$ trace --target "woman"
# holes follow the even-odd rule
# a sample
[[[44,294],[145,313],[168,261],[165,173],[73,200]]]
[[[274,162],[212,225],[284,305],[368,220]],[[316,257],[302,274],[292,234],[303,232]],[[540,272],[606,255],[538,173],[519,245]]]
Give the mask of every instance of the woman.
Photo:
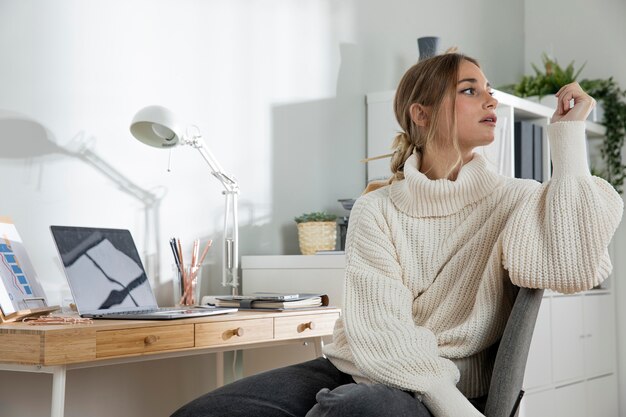
[[[398,86],[394,107],[402,132],[395,138],[390,184],[362,196],[352,208],[348,234],[344,311],[335,328],[333,343],[324,348],[324,358],[246,378],[205,395],[179,410],[174,416],[432,416],[436,417],[481,416],[493,364],[493,346],[500,338],[512,306],[514,285],[570,293],[591,289],[607,277],[611,269],[607,248],[622,215],[622,199],[606,181],[590,175],[586,160],[584,121],[596,102],[575,83],[564,86],[556,95],[559,102],[548,129],[553,167],[552,179],[546,183],[502,177],[487,170],[485,160],[472,150],[494,141],[497,102],[476,60],[453,52],[421,61],[408,70]]]

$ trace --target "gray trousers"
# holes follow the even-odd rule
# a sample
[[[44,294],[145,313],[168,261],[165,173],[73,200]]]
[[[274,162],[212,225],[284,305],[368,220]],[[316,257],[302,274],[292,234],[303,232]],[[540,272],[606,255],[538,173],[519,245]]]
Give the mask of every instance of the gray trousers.
[[[385,416],[402,417],[433,417],[427,408],[410,393],[380,384],[356,384],[351,376],[340,371],[325,358],[318,358],[311,361],[269,371],[242,379],[210,392],[188,403],[175,412],[171,417],[354,417],[381,417]]]

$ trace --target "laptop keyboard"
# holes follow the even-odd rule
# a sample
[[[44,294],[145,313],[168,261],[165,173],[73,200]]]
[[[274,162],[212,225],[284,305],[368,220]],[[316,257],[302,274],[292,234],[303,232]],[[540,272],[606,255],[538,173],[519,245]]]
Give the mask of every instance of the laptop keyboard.
[[[156,309],[146,309],[130,311],[122,312],[115,312],[103,313],[100,315],[105,316],[127,315],[142,314],[146,314],[163,312],[182,311],[188,310],[191,308],[177,307],[163,307]]]
[[[118,312],[102,313],[99,315],[106,316],[124,315],[135,314],[146,314],[160,311],[164,311],[161,309],[145,309],[143,310],[137,310],[130,312]]]

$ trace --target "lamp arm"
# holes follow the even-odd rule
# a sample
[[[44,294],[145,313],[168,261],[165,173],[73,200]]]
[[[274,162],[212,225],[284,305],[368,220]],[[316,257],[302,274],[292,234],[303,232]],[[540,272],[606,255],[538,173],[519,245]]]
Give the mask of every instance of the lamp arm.
[[[238,294],[239,278],[239,264],[238,241],[238,191],[229,192],[224,190],[225,201],[224,236],[222,286],[231,286],[233,296]]]
[[[238,184],[235,178],[230,175],[225,173],[222,167],[209,149],[201,140],[201,136],[195,136],[191,138],[184,137],[181,142],[185,145],[189,145],[193,147],[198,151],[209,166],[209,167],[213,176],[215,176],[222,184],[227,192],[238,192],[239,188]]]
[[[222,266],[222,286],[230,286],[233,295],[238,295],[239,279],[238,225],[238,203],[239,185],[235,178],[223,172],[223,169],[212,153],[201,140],[201,136],[194,136],[190,138],[184,137],[181,142],[196,148],[208,165],[213,176],[221,182],[224,188],[225,202],[224,233],[224,241]]]

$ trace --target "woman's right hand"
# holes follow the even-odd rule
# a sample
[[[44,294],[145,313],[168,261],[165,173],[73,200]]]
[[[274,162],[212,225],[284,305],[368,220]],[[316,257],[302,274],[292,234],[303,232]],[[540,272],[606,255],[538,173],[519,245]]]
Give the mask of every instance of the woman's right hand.
[[[556,93],[557,101],[557,107],[551,119],[551,123],[562,121],[582,121],[586,120],[591,111],[596,106],[596,101],[582,89],[578,83],[574,82],[564,86]],[[570,103],[573,99],[574,105],[570,108]]]

